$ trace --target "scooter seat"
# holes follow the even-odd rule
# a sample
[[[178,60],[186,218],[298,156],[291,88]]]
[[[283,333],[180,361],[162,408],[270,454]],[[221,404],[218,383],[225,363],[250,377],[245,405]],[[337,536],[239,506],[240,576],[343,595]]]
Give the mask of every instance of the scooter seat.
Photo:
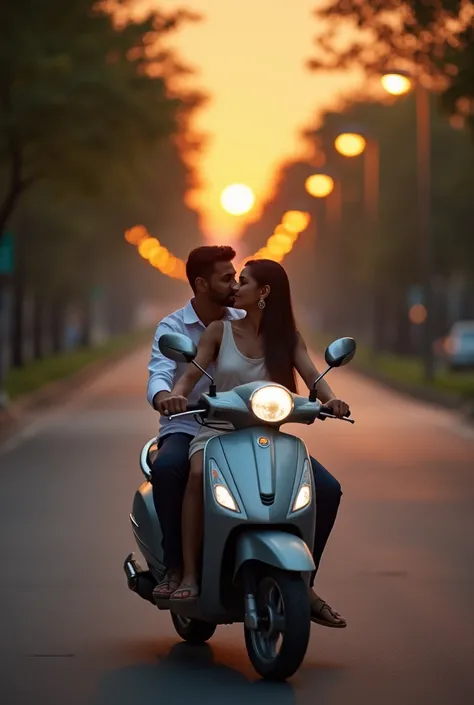
[[[156,440],[149,448],[147,454],[146,460],[151,472],[152,466],[158,454],[158,444]]]
[[[156,438],[152,438],[143,447],[140,456],[140,466],[143,473],[148,481],[151,481],[151,477],[152,467],[158,453],[158,442]]]

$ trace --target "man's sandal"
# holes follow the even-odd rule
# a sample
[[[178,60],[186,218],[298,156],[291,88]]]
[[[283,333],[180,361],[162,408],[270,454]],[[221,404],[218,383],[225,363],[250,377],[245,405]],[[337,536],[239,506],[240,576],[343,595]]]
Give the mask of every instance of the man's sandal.
[[[330,607],[327,602],[318,596],[314,595],[310,598],[311,604],[311,621],[322,626],[333,628],[345,628],[347,624],[346,620],[336,611]]]

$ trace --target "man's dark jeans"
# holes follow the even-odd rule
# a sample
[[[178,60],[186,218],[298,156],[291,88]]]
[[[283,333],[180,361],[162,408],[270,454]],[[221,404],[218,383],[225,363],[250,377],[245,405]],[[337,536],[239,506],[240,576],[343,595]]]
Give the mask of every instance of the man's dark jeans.
[[[172,433],[159,440],[159,451],[152,468],[153,497],[156,510],[160,520],[163,536],[164,564],[169,567],[176,567],[182,564],[182,540],[181,523],[182,505],[189,472],[188,452],[192,436],[182,433]],[[313,473],[316,489],[316,507],[317,515],[313,556],[317,571],[325,547],[335,521],[342,494],[340,483],[319,463],[311,457]],[[315,572],[312,577],[314,581]]]

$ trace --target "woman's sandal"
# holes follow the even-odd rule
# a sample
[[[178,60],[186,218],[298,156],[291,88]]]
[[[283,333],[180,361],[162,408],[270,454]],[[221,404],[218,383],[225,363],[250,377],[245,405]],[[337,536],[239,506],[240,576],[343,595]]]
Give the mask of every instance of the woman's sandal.
[[[332,628],[343,628],[347,626],[346,620],[336,611],[329,606],[328,603],[318,596],[314,596],[311,600],[311,621],[320,625]]]
[[[169,599],[179,586],[181,582],[179,575],[176,571],[167,571],[163,580],[154,588],[153,593],[154,598],[159,599]]]
[[[174,591],[170,598],[172,600],[189,602],[196,601],[199,595],[199,589],[198,585],[190,583],[182,583],[177,590]]]

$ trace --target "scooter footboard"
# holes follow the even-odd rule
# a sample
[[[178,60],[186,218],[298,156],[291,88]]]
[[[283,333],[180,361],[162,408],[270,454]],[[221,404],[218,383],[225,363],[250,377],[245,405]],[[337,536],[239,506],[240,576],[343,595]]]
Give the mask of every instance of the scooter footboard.
[[[253,529],[240,535],[237,541],[234,580],[243,564],[249,561],[258,561],[283,570],[299,572],[312,572],[315,568],[314,560],[306,543],[300,537],[278,530],[257,530]]]

